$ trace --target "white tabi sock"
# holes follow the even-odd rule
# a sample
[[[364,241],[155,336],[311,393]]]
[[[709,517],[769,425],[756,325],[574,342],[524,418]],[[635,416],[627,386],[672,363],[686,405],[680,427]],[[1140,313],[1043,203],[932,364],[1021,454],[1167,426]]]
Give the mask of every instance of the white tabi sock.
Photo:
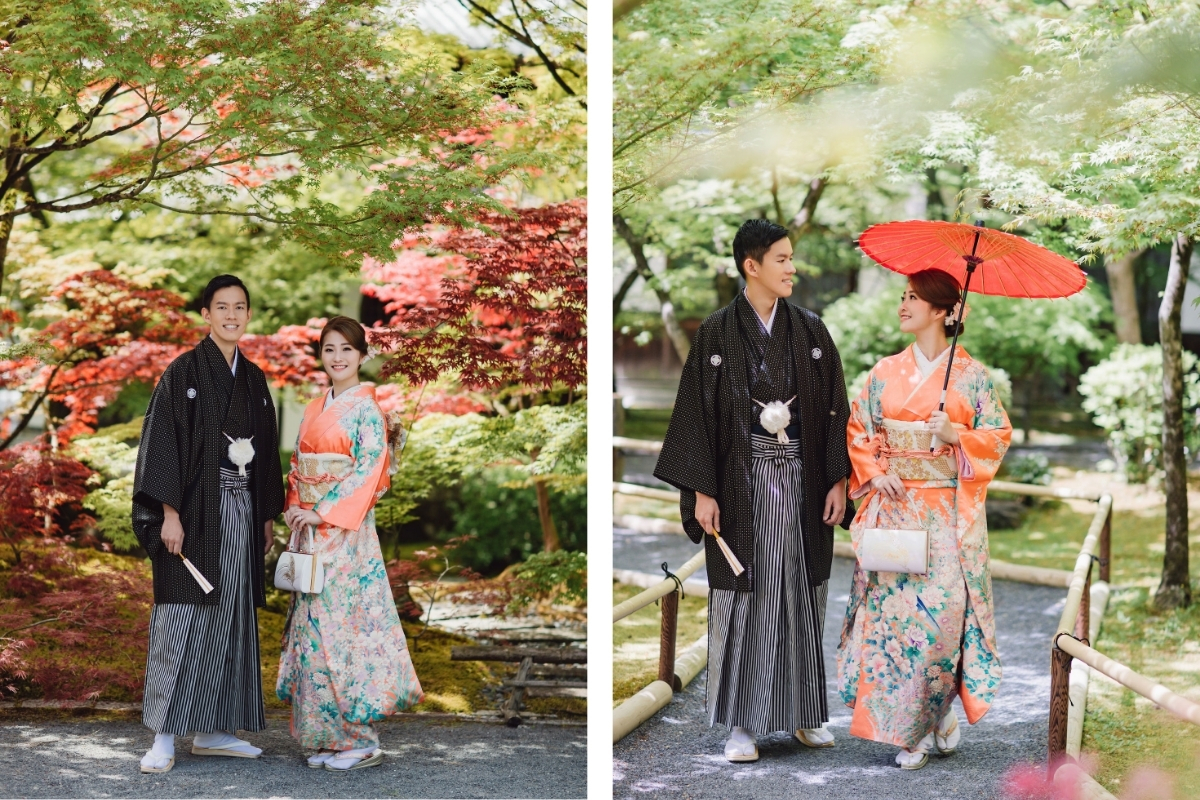
[[[262,750],[253,746],[249,743],[225,731],[218,731],[211,733],[195,733],[193,741],[194,746],[205,749],[215,749],[230,750],[251,755],[260,755]]]
[[[158,733],[151,749],[141,759],[142,766],[154,769],[163,769],[174,756],[174,734]]]
[[[339,752],[326,762],[329,767],[336,770],[343,770],[348,769],[376,752],[377,747],[370,747],[348,750]]]
[[[731,740],[743,744],[752,744],[756,743],[756,736],[750,731],[743,727],[733,727],[731,733]]]

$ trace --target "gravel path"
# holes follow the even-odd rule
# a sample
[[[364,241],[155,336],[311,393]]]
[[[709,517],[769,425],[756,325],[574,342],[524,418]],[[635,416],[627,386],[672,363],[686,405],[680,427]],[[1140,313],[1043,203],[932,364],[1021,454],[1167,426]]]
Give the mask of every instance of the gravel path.
[[[850,561],[835,558],[824,639],[832,730],[838,743],[832,750],[809,750],[782,733],[759,739],[760,761],[736,766],[724,760],[722,752],[727,733],[723,727],[709,728],[704,710],[704,672],[658,714],[614,746],[614,800],[670,792],[686,798],[781,798],[796,795],[833,800],[873,797],[901,800],[905,798],[990,800],[1001,797],[999,782],[1006,769],[1020,762],[1044,762],[1049,694],[1049,643],[1065,597],[1065,590],[1000,581],[994,583],[999,646],[1004,672],[1002,686],[989,714],[975,726],[964,725],[960,751],[951,757],[931,756],[929,765],[917,772],[903,772],[893,762],[897,748],[850,737],[850,711],[836,695],[835,652],[852,572]],[[618,530],[614,534],[614,568],[658,573],[658,564],[665,559],[675,568],[695,553],[695,546],[681,536],[649,536]],[[955,705],[961,721],[966,722],[960,703]]]
[[[295,797],[355,798],[482,798],[501,797],[586,798],[586,728],[528,724],[512,730],[498,724],[402,719],[388,721],[379,726],[386,761],[379,767],[340,774],[306,768],[300,748],[289,735],[286,720],[270,719],[267,730],[243,736],[265,750],[258,760],[191,756],[189,739],[176,738],[177,765],[166,775],[141,775],[137,763],[153,741],[153,735],[135,721],[6,722],[0,725],[0,762],[5,766],[0,798],[168,798],[201,797],[283,798]]]

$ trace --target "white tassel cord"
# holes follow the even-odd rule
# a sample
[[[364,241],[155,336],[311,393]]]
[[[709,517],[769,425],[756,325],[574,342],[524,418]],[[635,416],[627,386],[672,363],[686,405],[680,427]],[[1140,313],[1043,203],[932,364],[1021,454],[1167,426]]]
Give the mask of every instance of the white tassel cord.
[[[251,443],[253,437],[234,439],[227,434],[224,434],[230,442],[228,450],[228,457],[233,464],[238,467],[240,476],[245,477],[246,473],[245,469],[246,465],[250,464],[255,455],[255,451]]]
[[[791,420],[791,413],[787,407],[795,400],[794,396],[786,402],[780,401],[774,401],[765,404],[757,400],[753,401],[763,409],[760,415],[759,422],[768,433],[775,434],[780,444],[786,444],[790,441],[785,430]]]

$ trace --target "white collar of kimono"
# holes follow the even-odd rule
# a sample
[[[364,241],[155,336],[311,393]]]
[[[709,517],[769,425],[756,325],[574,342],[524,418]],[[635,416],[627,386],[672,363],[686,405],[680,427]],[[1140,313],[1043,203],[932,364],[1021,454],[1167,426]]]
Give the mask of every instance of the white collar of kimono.
[[[922,376],[927,378],[933,372],[936,367],[946,356],[949,351],[949,346],[940,354],[932,360],[927,358],[921,349],[914,343],[912,348],[916,364]]]
[[[773,324],[779,304],[779,300],[777,297],[773,304],[771,313],[765,324],[755,309],[755,316],[766,335],[770,336]],[[749,303],[749,299],[744,288],[743,293]]]

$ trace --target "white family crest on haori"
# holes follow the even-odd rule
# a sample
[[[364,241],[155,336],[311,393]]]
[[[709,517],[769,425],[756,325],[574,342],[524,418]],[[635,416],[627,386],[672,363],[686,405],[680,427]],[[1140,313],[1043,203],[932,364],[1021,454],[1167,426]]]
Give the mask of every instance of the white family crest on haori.
[[[795,400],[795,396],[785,402],[781,401],[774,401],[765,404],[757,400],[753,401],[763,409],[760,415],[759,422],[768,433],[775,434],[780,443],[786,444],[790,441],[786,432],[786,428],[791,420],[791,413],[787,407]]]
[[[722,362],[722,358],[719,354],[715,354],[710,357],[710,363],[714,366],[719,366]]]
[[[245,466],[249,464],[254,458],[255,452],[251,442],[253,437],[235,439],[226,434],[224,434],[230,442],[228,449],[228,459],[238,467],[240,476],[246,476]]]
[[[820,359],[822,356],[822,350],[818,347],[814,347],[811,352],[813,359]]]
[[[186,393],[189,399],[194,399],[197,395],[197,390],[194,388],[189,388]]]

